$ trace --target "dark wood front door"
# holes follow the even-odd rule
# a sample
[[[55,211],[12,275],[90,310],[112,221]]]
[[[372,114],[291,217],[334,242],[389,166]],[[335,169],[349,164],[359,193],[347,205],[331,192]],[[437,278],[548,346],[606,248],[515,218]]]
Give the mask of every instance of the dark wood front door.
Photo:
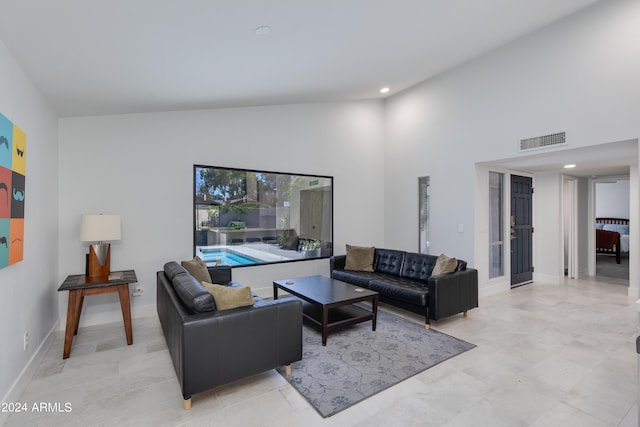
[[[511,287],[522,285],[532,281],[533,268],[532,263],[532,236],[533,232],[532,219],[532,178],[514,175],[511,175],[511,214],[510,218],[511,240]]]

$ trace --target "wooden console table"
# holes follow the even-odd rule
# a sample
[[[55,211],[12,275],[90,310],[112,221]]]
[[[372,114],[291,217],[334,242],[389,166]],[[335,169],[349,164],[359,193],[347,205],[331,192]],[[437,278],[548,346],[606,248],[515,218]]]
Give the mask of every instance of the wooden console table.
[[[58,289],[58,291],[69,291],[69,295],[64,346],[63,359],[69,358],[72,345],[73,336],[77,334],[80,317],[85,296],[117,292],[119,296],[123,318],[127,341],[128,346],[133,343],[129,290],[129,283],[137,283],[137,278],[134,270],[127,270],[123,271],[111,272],[107,280],[89,280],[88,276],[84,275],[71,275],[67,277],[63,283]]]

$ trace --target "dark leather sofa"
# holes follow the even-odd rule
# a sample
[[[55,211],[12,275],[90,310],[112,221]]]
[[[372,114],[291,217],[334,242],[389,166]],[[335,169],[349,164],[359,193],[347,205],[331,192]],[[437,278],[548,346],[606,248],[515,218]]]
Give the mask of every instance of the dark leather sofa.
[[[373,272],[345,270],[346,255],[334,256],[330,258],[331,277],[351,284],[378,292],[381,301],[425,316],[425,328],[430,329],[430,320],[436,320],[456,314],[462,313],[466,316],[468,310],[478,306],[478,281],[477,270],[468,267],[466,261],[458,260],[455,272],[431,276],[437,260],[437,256],[386,249],[375,248]]]
[[[299,300],[285,299],[266,301],[254,295],[255,305],[219,311],[211,294],[177,262],[166,263],[163,270],[157,272],[157,311],[183,396],[185,409],[190,409],[192,396],[197,393],[281,366],[286,366],[286,372],[290,373],[290,363],[302,359],[302,307]],[[221,266],[208,268],[213,283],[231,286],[240,286],[231,280],[231,267]]]

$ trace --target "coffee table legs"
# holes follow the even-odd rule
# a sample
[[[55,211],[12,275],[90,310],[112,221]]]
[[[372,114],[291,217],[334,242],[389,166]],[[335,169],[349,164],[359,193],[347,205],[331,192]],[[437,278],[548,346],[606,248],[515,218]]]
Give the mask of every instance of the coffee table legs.
[[[326,346],[329,329],[329,309],[326,305],[322,307],[322,345]],[[372,331],[376,331],[377,314],[378,300],[377,294],[372,300],[372,313],[371,311],[372,319]]]
[[[303,316],[313,322],[315,326],[320,328],[322,336],[322,345],[326,347],[329,331],[336,327],[349,325],[370,320],[372,321],[372,331],[376,330],[378,300],[377,293],[356,298],[334,301],[329,304],[323,304],[306,295],[298,289],[293,289],[275,281],[273,283],[273,299],[278,300],[278,289],[280,288],[288,292],[294,296],[307,302],[314,306],[313,314],[304,311]],[[339,309],[340,307],[349,306],[362,301],[370,301],[372,306],[370,312],[343,319],[330,323],[329,312],[332,309]],[[291,281],[286,281],[288,286],[294,283]]]
[[[373,297],[372,306],[372,331],[376,331],[377,312],[378,302],[378,297],[377,295]]]
[[[328,333],[329,314],[329,310],[326,305],[324,307],[323,305],[322,322],[322,346],[326,346],[327,339]]]

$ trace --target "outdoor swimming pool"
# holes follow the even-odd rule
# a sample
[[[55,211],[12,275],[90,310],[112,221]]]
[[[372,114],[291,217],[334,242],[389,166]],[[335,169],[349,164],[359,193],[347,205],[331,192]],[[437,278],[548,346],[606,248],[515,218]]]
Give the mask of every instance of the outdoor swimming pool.
[[[205,263],[212,263],[219,259],[221,265],[233,266],[242,265],[261,263],[264,261],[229,249],[221,248],[214,248],[212,249],[201,249],[201,257]]]

